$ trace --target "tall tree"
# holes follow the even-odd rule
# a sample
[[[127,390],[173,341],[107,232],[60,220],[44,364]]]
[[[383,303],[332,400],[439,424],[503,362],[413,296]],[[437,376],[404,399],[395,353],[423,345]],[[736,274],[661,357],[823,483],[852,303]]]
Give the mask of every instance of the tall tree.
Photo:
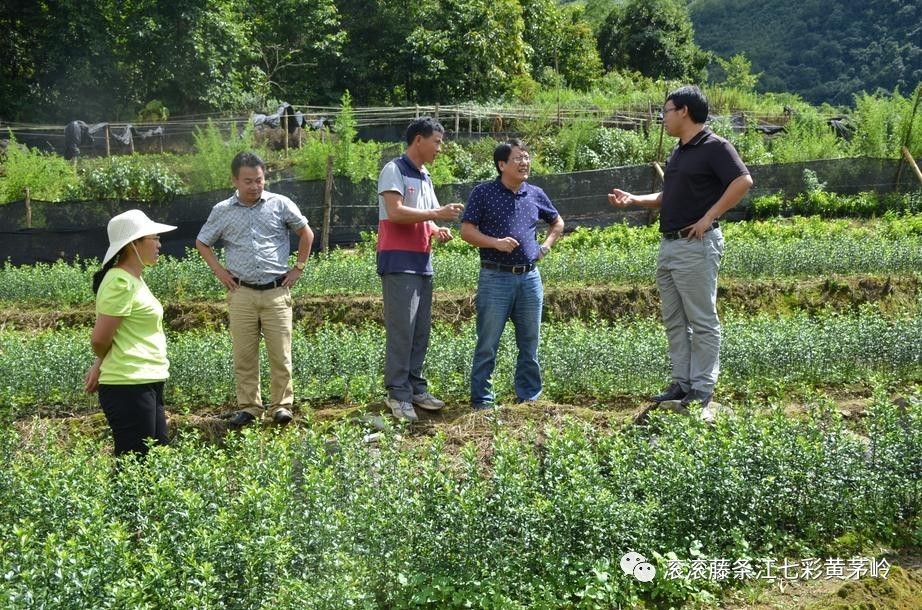
[[[30,121],[83,119],[91,121],[108,118],[112,102],[120,96],[123,86],[116,77],[115,60],[111,52],[104,19],[95,2],[85,2],[78,0],[9,0],[0,4],[0,58],[0,117],[9,120]]]
[[[577,89],[586,90],[601,75],[602,65],[596,46],[596,39],[589,24],[585,22],[582,5],[560,5],[554,0],[521,0],[525,25],[524,37],[529,63],[529,70],[533,78],[547,85],[555,84],[558,73],[564,84]]]
[[[332,88],[334,71],[341,54],[346,35],[342,29],[339,11],[332,0],[253,0],[241,2],[245,21],[249,26],[256,57],[256,68],[264,78],[260,90],[275,97],[289,100],[331,102],[337,97]]]
[[[127,103],[140,105],[151,99],[161,100],[173,113],[233,107],[245,101],[257,75],[251,68],[255,62],[254,51],[241,13],[233,0],[186,0],[181,3],[169,3],[156,0],[96,0],[103,6],[114,52],[118,60],[120,76],[128,86]]]
[[[407,50],[414,66],[407,81],[407,90],[428,101],[451,102],[469,99],[490,99],[501,95],[509,89],[513,79],[527,73],[523,36],[524,26],[521,7],[517,0],[441,0],[426,6],[428,10],[408,38]]]
[[[636,71],[646,76],[696,80],[701,78],[710,56],[696,45],[693,38],[693,30],[686,4],[683,0],[630,0],[622,6],[615,7],[599,31],[599,48],[603,63],[609,69],[624,69]]]

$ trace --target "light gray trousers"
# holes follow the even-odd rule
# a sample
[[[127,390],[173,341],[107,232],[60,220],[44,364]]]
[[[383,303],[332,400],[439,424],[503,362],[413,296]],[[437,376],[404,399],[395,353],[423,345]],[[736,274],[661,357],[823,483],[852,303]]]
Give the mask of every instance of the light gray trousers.
[[[660,294],[662,316],[667,336],[672,367],[672,380],[680,384],[683,390],[696,389],[708,394],[712,393],[718,377],[721,330],[716,307],[717,277],[724,246],[722,231],[718,228],[705,233],[701,239],[661,240],[657,269],[656,282]]]

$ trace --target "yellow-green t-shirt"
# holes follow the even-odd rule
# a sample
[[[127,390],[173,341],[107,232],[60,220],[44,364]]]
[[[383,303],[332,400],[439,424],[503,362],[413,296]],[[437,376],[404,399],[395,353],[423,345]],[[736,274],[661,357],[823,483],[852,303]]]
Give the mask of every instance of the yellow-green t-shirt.
[[[162,381],[168,377],[169,363],[166,356],[166,339],[162,326],[163,308],[142,280],[117,267],[107,272],[97,292],[96,313],[123,318],[115,333],[111,349],[101,363],[99,383],[117,385],[141,384]]]

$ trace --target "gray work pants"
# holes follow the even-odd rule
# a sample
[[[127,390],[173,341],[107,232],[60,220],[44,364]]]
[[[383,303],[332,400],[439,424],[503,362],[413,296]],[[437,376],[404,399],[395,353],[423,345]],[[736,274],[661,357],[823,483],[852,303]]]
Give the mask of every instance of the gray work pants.
[[[672,368],[672,380],[680,384],[683,390],[696,389],[708,394],[712,393],[718,377],[721,331],[716,305],[718,270],[724,247],[724,239],[719,228],[707,232],[701,239],[661,240],[656,279],[661,299],[662,318],[666,331]]]
[[[402,273],[389,273],[382,275],[386,343],[384,371],[384,382],[390,398],[406,402],[412,402],[412,395],[426,393],[427,381],[423,376],[422,371],[430,333],[433,277],[429,275]]]

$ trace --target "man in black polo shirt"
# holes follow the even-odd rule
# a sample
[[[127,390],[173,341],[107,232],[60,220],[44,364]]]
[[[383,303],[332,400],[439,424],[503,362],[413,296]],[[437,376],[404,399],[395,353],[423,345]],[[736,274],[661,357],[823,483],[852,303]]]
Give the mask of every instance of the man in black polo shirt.
[[[672,383],[661,393],[650,398],[655,402],[679,399],[684,407],[697,400],[705,407],[710,400],[718,377],[721,330],[716,308],[717,276],[724,243],[718,220],[726,211],[736,206],[753,184],[749,172],[732,145],[705,127],[709,111],[706,97],[697,86],[683,86],[669,95],[661,113],[666,133],[680,140],[666,163],[663,191],[645,195],[636,195],[614,188],[608,196],[609,202],[616,207],[626,207],[631,204],[660,209],[660,229],[662,237],[657,265],[657,286],[660,293],[662,314],[667,335],[672,366]]]
[[[536,400],[543,389],[537,356],[543,300],[543,286],[536,262],[545,256],[563,232],[564,222],[542,188],[526,183],[530,170],[530,158],[527,147],[521,140],[512,139],[495,147],[494,160],[499,176],[493,181],[478,185],[472,191],[462,217],[461,238],[480,249],[481,266],[476,297],[477,323],[477,342],[471,371],[471,404],[474,409],[489,408],[496,404],[491,380],[498,346],[507,320],[511,319],[514,325],[518,354],[515,373],[515,392],[519,402]],[[549,232],[542,245],[537,242],[536,226],[539,219],[549,224]]]

